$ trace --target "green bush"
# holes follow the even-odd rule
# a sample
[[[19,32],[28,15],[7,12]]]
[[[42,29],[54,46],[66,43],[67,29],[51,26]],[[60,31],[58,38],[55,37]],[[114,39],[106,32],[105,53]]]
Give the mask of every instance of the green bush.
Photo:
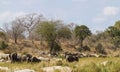
[[[83,45],[83,50],[86,51],[90,51],[90,49],[86,44],[84,47]]]
[[[3,41],[1,42],[0,43],[0,50],[6,49],[8,46],[9,45],[5,42]]]

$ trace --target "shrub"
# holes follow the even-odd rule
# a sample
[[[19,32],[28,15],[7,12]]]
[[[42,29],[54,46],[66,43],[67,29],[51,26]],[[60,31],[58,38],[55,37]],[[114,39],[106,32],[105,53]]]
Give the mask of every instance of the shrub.
[[[97,53],[106,54],[106,53],[104,49],[104,48],[101,43],[98,43],[95,48],[95,49]]]
[[[86,44],[83,48],[84,51],[90,51],[90,49]]]
[[[59,52],[57,51],[62,51],[62,50],[61,46],[57,43],[55,41],[53,48],[53,52],[57,52],[55,51]]]
[[[1,42],[0,43],[0,50],[6,49],[8,46],[8,44],[3,41]]]

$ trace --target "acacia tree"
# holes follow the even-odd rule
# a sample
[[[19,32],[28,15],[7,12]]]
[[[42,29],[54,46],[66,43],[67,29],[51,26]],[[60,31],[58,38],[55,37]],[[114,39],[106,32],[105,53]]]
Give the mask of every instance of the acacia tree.
[[[11,22],[11,29],[12,37],[14,38],[14,42],[17,43],[18,38],[20,37],[25,30],[25,29],[22,24],[22,21],[19,19],[17,19]]]
[[[81,49],[83,46],[83,41],[86,37],[91,35],[91,32],[87,26],[83,25],[79,26],[76,26],[74,30],[77,38],[78,38],[78,39],[80,43]]]
[[[50,47],[50,53],[56,51],[60,51],[61,49],[61,47],[58,42],[57,39],[62,38],[67,38],[70,36],[65,36],[70,34],[66,33],[66,31],[67,33],[69,29],[67,28],[63,25],[62,26],[62,22],[60,21],[43,21],[45,22],[41,22],[37,27],[37,30],[40,36],[41,34],[42,38],[43,36],[44,38],[47,42]]]

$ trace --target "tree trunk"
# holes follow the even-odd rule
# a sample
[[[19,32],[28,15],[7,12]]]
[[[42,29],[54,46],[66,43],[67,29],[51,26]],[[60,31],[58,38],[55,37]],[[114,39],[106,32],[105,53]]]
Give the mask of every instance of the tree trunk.
[[[31,33],[28,29],[28,38],[30,41],[31,35]]]
[[[43,49],[43,45],[42,38],[40,41],[41,49]]]
[[[15,38],[14,41],[17,45],[17,38]]]
[[[54,48],[54,41],[51,41],[50,44],[50,53],[52,53]]]
[[[83,45],[83,39],[81,39],[80,42],[80,46],[82,49]]]

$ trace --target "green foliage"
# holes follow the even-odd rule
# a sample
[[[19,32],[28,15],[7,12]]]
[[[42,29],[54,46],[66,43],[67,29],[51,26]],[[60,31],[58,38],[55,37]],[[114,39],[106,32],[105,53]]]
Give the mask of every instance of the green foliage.
[[[63,25],[61,21],[45,21],[43,22],[42,22],[38,25],[37,29],[37,33],[45,39],[50,47],[50,51],[60,51],[61,49],[61,47],[58,43],[58,39],[63,38],[70,38],[71,34],[70,30],[67,26]]]
[[[56,22],[50,21],[45,21],[41,23],[38,25],[37,31],[39,34],[40,35],[47,41],[49,46],[50,46],[50,51],[51,51],[55,48],[57,47],[54,47],[55,40],[57,35],[56,30],[57,30],[56,26],[57,26]]]
[[[115,27],[120,30],[120,20],[118,20],[117,22],[116,20],[114,27]]]
[[[61,47],[58,43],[54,42],[54,45],[51,47],[53,47],[52,51],[55,52],[62,51]]]
[[[0,31],[0,38],[3,40],[7,40],[7,38],[5,32]]]
[[[71,32],[69,28],[69,27],[66,26],[61,23],[62,22],[56,21],[45,21],[43,22],[38,25],[37,32],[42,36],[48,41],[53,41],[57,39],[58,38],[70,38],[71,36]]]
[[[3,41],[1,41],[0,44],[0,50],[2,50],[8,47],[8,44]]]
[[[119,47],[120,41],[120,29],[116,28],[118,27],[110,26],[106,31],[111,38],[112,38],[111,42],[114,44],[115,48],[115,50]],[[116,23],[115,26],[118,26],[119,24],[120,23]]]
[[[105,31],[109,34],[110,37],[120,36],[120,30],[113,26],[112,26],[108,27],[109,28]]]
[[[6,36],[5,33],[0,31],[0,37],[2,38]]]
[[[115,50],[118,46],[119,48],[120,40],[120,36],[115,36],[117,37],[114,37],[112,41],[115,46]]]
[[[57,24],[55,22],[49,21],[51,22],[46,21],[41,23],[40,23],[37,31],[39,31],[37,32],[49,42],[52,41],[54,41],[56,37],[56,28]]]
[[[83,41],[86,37],[91,35],[91,32],[87,26],[83,25],[79,26],[76,26],[74,30],[77,38],[78,38],[81,43],[81,48],[83,46],[82,43]]]
[[[83,25],[79,26],[76,26],[75,28],[76,38],[77,36],[80,40],[83,39],[84,40],[87,36],[91,35],[91,32],[87,26]]]
[[[64,38],[68,39],[71,38],[71,29],[70,31],[69,27],[65,26],[63,26],[58,30],[57,34],[58,38]]]

